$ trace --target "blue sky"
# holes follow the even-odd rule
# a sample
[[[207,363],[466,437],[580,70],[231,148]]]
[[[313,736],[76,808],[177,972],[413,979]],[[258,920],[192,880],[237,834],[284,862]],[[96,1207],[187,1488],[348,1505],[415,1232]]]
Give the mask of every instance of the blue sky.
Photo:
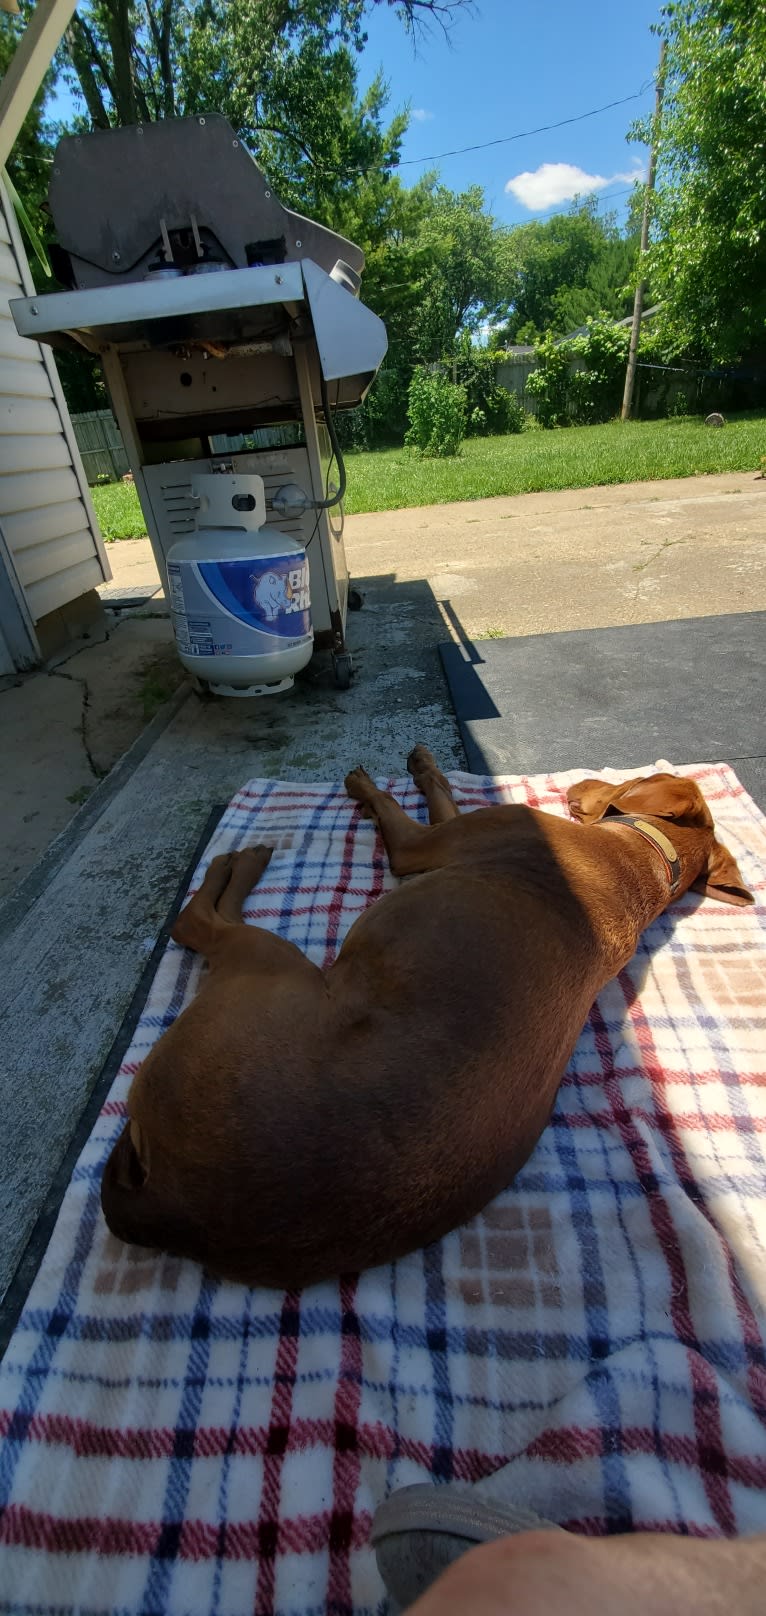
[[[654,95],[652,80],[658,57],[658,41],[649,28],[659,15],[660,0],[499,0],[478,0],[456,19],[446,38],[437,24],[421,35],[416,49],[391,6],[378,4],[367,19],[368,45],[359,60],[359,86],[362,93],[381,67],[390,85],[390,114],[409,103],[414,112],[402,149],[401,180],[410,184],[429,168],[437,168],[444,183],[457,191],[477,183],[484,188],[487,205],[502,223],[515,224],[566,208],[574,192],[597,191],[602,209],[624,213],[633,171],[644,172],[646,148],[626,142],[625,133],[635,117],[652,110]],[[569,126],[459,156],[437,157],[442,153],[555,122],[635,94],[644,85],[640,98]],[[51,110],[54,116],[70,116],[73,105],[66,91]]]
[[[658,39],[648,30],[660,13],[657,0],[483,0],[473,10],[459,15],[446,41],[438,26],[420,41],[416,51],[393,12],[381,5],[367,22],[368,43],[360,64],[360,89],[364,89],[381,66],[391,87],[390,111],[409,103],[415,112],[401,152],[404,159],[418,159],[558,121],[631,95],[652,79],[658,56]],[[458,191],[472,184],[482,184],[490,210],[504,223],[518,223],[569,207],[567,192],[589,190],[585,176],[611,182],[597,187],[603,209],[623,210],[632,172],[645,164],[646,148],[626,142],[625,134],[634,117],[651,111],[654,95],[651,81],[640,98],[577,124],[464,155],[408,164],[399,171],[405,183],[414,182],[428,167],[437,167],[445,184]]]

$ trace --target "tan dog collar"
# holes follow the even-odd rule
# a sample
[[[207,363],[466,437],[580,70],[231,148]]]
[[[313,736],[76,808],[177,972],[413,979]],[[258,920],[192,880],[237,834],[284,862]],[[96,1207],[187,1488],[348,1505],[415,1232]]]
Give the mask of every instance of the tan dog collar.
[[[667,836],[658,828],[639,816],[627,815],[612,815],[603,821],[604,824],[617,823],[628,826],[634,829],[659,852],[663,860],[670,885],[671,897],[677,892],[681,879],[681,862],[675,848]]]

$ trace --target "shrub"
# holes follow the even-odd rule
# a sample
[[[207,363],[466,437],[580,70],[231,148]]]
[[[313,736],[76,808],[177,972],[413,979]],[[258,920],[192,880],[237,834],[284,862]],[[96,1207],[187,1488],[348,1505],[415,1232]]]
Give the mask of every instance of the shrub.
[[[567,343],[576,367],[570,378],[569,405],[572,420],[580,424],[591,424],[607,421],[618,413],[623,395],[630,336],[629,330],[606,319],[588,321],[588,331]]]
[[[569,374],[571,359],[569,344],[556,342],[550,331],[536,349],[536,368],[527,378],[526,389],[536,401],[538,422],[545,428],[569,424],[568,403]]]
[[[685,390],[679,389],[673,396],[668,408],[667,414],[671,417],[684,418],[692,413],[692,408],[688,394]]]
[[[337,411],[335,424],[342,448],[363,451],[382,446],[401,444],[406,424],[408,382],[410,370],[405,373],[394,363],[386,363],[379,372],[363,404],[352,411]]]
[[[497,384],[496,378],[498,365],[505,358],[504,354],[473,347],[467,332],[458,342],[456,353],[444,361],[445,367],[451,367],[454,380],[466,389],[469,435],[500,435],[523,430],[526,414],[519,400],[505,388]]]
[[[608,420],[618,412],[622,396],[629,343],[629,331],[606,319],[590,320],[586,333],[565,341],[557,341],[550,331],[536,349],[537,367],[527,380],[527,389],[537,401],[537,417],[543,427],[552,427],[569,424],[593,424]]]
[[[466,388],[450,383],[443,374],[418,367],[413,374],[408,392],[408,412],[410,425],[405,442],[416,447],[422,455],[441,457],[457,454],[466,429]]]
[[[501,386],[495,390],[500,397],[497,417],[500,423],[491,430],[508,434],[521,433],[529,423],[529,417],[519,397]]]

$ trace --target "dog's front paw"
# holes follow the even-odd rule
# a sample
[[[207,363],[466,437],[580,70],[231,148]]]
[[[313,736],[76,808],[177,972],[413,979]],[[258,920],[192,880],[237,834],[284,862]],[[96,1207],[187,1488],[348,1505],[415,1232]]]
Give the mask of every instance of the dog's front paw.
[[[259,873],[265,870],[272,858],[274,851],[273,847],[263,844],[254,844],[244,847],[232,856],[235,861],[248,862]]]
[[[351,798],[363,804],[367,803],[376,790],[375,783],[363,767],[359,766],[345,776],[345,789]]]
[[[438,772],[438,766],[431,750],[422,743],[417,743],[411,750],[407,758],[407,770],[414,777],[430,770]]]

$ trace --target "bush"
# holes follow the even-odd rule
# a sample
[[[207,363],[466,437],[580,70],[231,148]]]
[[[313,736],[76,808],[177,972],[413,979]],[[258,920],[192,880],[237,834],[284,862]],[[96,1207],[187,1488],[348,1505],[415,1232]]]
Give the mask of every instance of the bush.
[[[565,341],[558,341],[549,332],[536,350],[537,367],[527,380],[527,389],[537,401],[537,417],[543,427],[552,427],[570,424],[594,424],[608,420],[618,412],[623,392],[629,342],[629,331],[605,319],[589,321],[586,333]]]
[[[377,447],[401,444],[406,424],[408,386],[411,370],[409,364],[406,369],[389,359],[381,368],[363,404],[351,412],[338,411],[335,422],[343,449],[367,450]]]
[[[470,435],[501,435],[523,430],[526,414],[518,399],[505,388],[497,384],[496,377],[498,365],[504,358],[504,354],[472,347],[469,334],[465,334],[459,341],[456,353],[444,361],[445,367],[451,367],[454,380],[465,388],[468,414],[468,430]]]
[[[593,424],[607,421],[619,412],[623,394],[630,338],[629,330],[606,319],[589,320],[587,333],[572,339],[567,345],[577,368],[571,376],[569,390],[569,406],[572,420],[579,424]]]
[[[530,419],[519,397],[515,394],[502,387],[498,387],[496,391],[502,398],[499,407],[500,420],[503,422],[495,430],[509,434],[521,433],[528,425]]]
[[[568,350],[570,344],[557,342],[550,331],[536,349],[536,369],[527,377],[526,390],[537,402],[537,419],[541,426],[551,428],[569,423],[568,402],[571,356]]]
[[[423,455],[441,457],[455,455],[465,434],[467,405],[466,388],[450,383],[443,374],[418,367],[413,374],[408,392],[408,413],[410,425],[404,442],[415,447]]]
[[[679,389],[673,396],[667,410],[668,416],[675,418],[685,418],[693,413],[691,404],[688,393],[683,389]]]

